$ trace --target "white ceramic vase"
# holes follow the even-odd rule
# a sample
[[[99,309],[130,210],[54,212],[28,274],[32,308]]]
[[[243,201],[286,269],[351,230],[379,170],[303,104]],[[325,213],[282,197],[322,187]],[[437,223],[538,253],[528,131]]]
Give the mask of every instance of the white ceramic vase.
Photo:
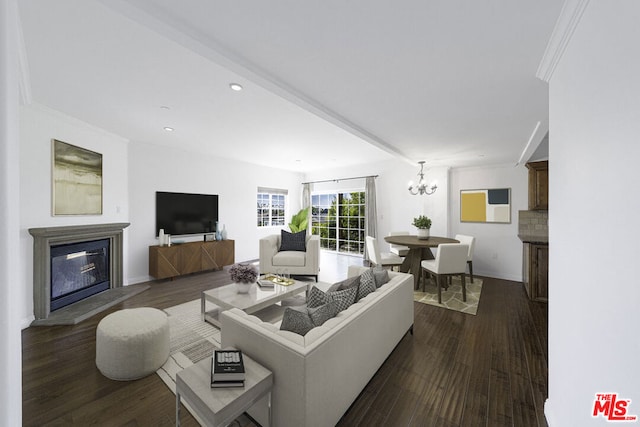
[[[235,282],[237,293],[244,294],[249,293],[250,290],[253,284],[254,283],[252,283]]]
[[[424,240],[428,240],[430,235],[430,229],[426,229],[418,228],[417,231],[417,235],[418,239]]]

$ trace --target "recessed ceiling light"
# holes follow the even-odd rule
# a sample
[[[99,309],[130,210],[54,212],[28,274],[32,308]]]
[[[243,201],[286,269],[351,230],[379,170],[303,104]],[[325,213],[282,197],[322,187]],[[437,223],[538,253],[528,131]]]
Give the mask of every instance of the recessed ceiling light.
[[[164,127],[164,130],[168,132],[170,132],[174,131],[174,128],[170,127]]]
[[[170,109],[170,107],[162,105],[161,107],[160,105],[160,109],[170,110],[168,109]]]
[[[241,91],[243,88],[240,84],[236,83],[232,83],[229,85],[232,90],[237,91]]]

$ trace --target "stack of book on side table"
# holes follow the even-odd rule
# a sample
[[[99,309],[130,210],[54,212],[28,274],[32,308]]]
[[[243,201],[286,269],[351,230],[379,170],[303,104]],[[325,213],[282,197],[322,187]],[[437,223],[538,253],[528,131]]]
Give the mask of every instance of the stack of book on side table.
[[[215,350],[212,358],[211,375],[211,388],[237,387],[244,387],[245,371],[241,350],[228,349],[226,350]]]

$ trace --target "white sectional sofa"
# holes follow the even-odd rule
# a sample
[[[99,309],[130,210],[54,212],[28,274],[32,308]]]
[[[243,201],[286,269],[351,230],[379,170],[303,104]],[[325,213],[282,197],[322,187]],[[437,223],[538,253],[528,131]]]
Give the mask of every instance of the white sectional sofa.
[[[238,309],[221,312],[222,347],[237,347],[274,373],[272,411],[273,427],[334,426],[340,419],[405,334],[412,329],[414,320],[413,295],[413,278],[411,274],[389,272],[390,281],[320,326],[314,328],[304,336],[291,332],[279,330],[278,324],[267,323]],[[360,274],[366,268],[353,266],[347,271],[350,277]],[[260,421],[261,416],[252,412]]]

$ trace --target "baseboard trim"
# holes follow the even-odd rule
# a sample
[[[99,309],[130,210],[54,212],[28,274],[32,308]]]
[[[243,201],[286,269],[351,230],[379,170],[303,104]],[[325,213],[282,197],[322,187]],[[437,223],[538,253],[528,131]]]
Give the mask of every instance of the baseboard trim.
[[[22,318],[20,321],[20,326],[21,330],[28,328],[35,319],[35,316],[33,315],[29,316],[25,317],[27,318]]]
[[[549,427],[552,427],[556,425],[552,422],[553,418],[551,414],[551,405],[549,400],[548,397],[545,401],[544,406],[544,412],[545,418]]]

